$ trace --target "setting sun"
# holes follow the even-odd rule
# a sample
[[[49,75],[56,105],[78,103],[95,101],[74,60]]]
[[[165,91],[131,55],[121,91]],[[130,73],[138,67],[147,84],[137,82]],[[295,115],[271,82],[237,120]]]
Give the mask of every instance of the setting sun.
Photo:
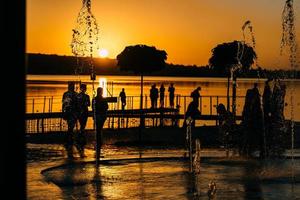
[[[103,49],[99,50],[99,56],[102,58],[106,58],[108,55],[108,51],[106,49]]]

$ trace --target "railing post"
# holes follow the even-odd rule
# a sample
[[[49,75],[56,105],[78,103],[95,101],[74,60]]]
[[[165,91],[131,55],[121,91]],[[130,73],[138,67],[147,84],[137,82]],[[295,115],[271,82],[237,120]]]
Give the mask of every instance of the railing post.
[[[51,105],[51,98],[49,98],[48,101],[48,113],[50,113]]]
[[[216,109],[219,104],[219,96],[215,97],[217,98],[216,101]],[[216,121],[216,126],[220,125],[218,123],[218,118]],[[218,117],[218,112],[217,115]]]
[[[43,111],[44,114],[45,112],[46,100],[46,96],[44,96]]]
[[[42,124],[42,133],[44,133],[44,118],[43,117],[41,122]]]
[[[32,113],[34,113],[34,97],[32,100]]]
[[[184,96],[184,113],[186,113],[186,96]]]
[[[53,104],[53,95],[51,98],[51,107],[50,112],[52,112]]]
[[[39,119],[37,119],[37,133],[39,133]]]
[[[44,100],[43,109],[43,115],[45,113],[46,101],[46,96],[44,96]],[[42,124],[41,123],[42,126],[42,133],[44,133],[44,119],[43,117],[41,122]]]
[[[60,131],[62,131],[62,118],[60,118]]]
[[[202,96],[200,96],[200,111],[202,114]]]
[[[212,115],[212,96],[210,96],[210,115]]]

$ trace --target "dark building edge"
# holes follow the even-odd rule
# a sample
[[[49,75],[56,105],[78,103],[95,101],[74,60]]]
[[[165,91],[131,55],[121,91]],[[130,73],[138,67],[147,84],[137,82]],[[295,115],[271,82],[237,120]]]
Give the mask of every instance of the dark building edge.
[[[1,134],[0,157],[1,188],[1,196],[8,199],[26,199],[26,186],[25,135],[25,75],[26,71],[25,56],[25,44],[26,0],[11,0],[7,1],[3,1],[1,7],[1,18],[4,22],[4,27],[1,31],[4,44],[1,56],[2,67],[1,65],[2,74],[1,81],[2,85],[1,104]]]

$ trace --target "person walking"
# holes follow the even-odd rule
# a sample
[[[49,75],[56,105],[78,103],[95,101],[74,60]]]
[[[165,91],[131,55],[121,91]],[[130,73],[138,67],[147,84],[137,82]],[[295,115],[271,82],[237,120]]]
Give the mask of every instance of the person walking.
[[[160,107],[163,108],[164,107],[164,103],[165,89],[164,84],[161,84],[160,91],[159,89],[160,93]]]
[[[119,96],[121,99],[122,112],[125,108],[126,104],[126,95],[125,90],[123,87],[122,90],[119,95]]]
[[[85,157],[84,152],[84,147],[86,144],[85,129],[88,117],[88,108],[90,105],[90,96],[86,94],[87,87],[86,84],[80,84],[80,92],[77,96],[78,114],[78,118],[80,126],[80,131],[77,136],[76,143],[76,148],[77,148],[80,155],[80,157]]]
[[[107,117],[108,104],[106,100],[103,97],[103,88],[99,87],[97,89],[97,94],[95,98],[93,100],[93,108],[94,118],[96,126],[96,160],[99,160],[100,156],[100,152],[102,143],[102,130]]]
[[[64,146],[67,152],[68,159],[69,158],[73,158],[73,131],[76,124],[78,115],[77,98],[77,94],[75,91],[75,83],[73,82],[68,82],[68,91],[67,91],[63,94],[62,101],[62,107],[63,119],[67,122],[68,130],[64,140]]]
[[[175,90],[174,85],[175,84],[171,83],[168,89],[169,95],[169,100],[171,109],[172,108],[174,108],[174,98]]]

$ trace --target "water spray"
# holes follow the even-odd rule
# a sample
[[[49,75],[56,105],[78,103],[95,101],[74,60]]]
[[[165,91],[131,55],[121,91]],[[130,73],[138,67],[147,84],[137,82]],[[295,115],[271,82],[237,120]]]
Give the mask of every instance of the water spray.
[[[280,55],[282,55],[285,48],[288,48],[289,60],[292,72],[291,77],[293,81],[292,82],[291,95],[290,99],[291,107],[291,146],[292,168],[292,181],[294,184],[295,179],[294,168],[294,136],[295,132],[294,127],[294,98],[295,86],[294,79],[296,78],[297,60],[296,62],[297,48],[296,33],[295,22],[295,18],[293,6],[293,0],[286,0],[282,14],[282,36],[280,48]]]
[[[187,125],[186,134],[186,139],[188,146],[189,157],[190,163],[190,172],[194,171],[193,170],[193,155],[192,151],[193,153],[192,144],[192,127],[193,119],[190,117],[189,116],[186,120]]]
[[[91,0],[83,0],[82,3],[82,8],[81,8],[77,18],[77,23],[76,27],[71,31],[73,31],[72,40],[71,44],[72,52],[76,57],[89,57],[90,79],[91,77],[92,82],[93,98],[93,102],[95,99],[96,94],[94,86],[94,82],[96,78],[95,68],[93,62],[93,56],[99,49],[99,31],[97,22],[94,16],[91,11]],[[93,112],[94,118],[94,127],[96,130],[95,119],[96,119],[95,112],[95,102],[92,103],[94,114]],[[97,149],[99,144],[96,144],[96,149]],[[98,165],[98,158],[96,161]],[[96,133],[96,137],[99,137]],[[97,158],[101,156],[96,156]]]

